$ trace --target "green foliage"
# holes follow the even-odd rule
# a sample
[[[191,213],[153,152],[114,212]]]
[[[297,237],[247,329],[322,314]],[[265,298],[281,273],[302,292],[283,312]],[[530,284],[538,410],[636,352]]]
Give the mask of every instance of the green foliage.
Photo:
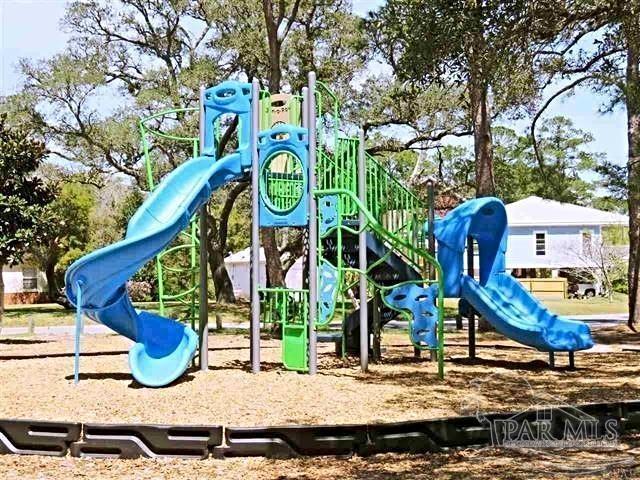
[[[620,225],[613,225],[611,226],[602,226],[602,236],[604,244],[608,246],[614,246],[629,245],[629,227]]]
[[[13,265],[21,262],[24,255],[32,246],[42,241],[42,217],[47,205],[52,199],[52,193],[34,173],[44,159],[46,152],[44,144],[31,138],[27,131],[10,127],[6,122],[4,116],[0,116],[0,265],[8,264]]]
[[[626,165],[619,165],[609,161],[600,162],[595,168],[595,171],[601,176],[600,185],[607,193],[603,196],[595,199],[593,207],[616,212],[628,213],[628,184],[627,179],[628,173],[628,169]]]
[[[250,246],[251,207],[250,200],[250,190],[248,189],[239,195],[229,216],[229,220],[228,229],[226,251],[222,254],[227,255],[242,250]],[[217,208],[218,203],[214,201],[211,207]]]
[[[71,264],[85,255],[91,251],[87,248],[81,248],[77,247],[75,248],[70,248],[62,253],[58,261],[57,266],[57,271],[63,276],[66,271]]]
[[[358,125],[362,125],[371,145],[368,149],[369,153],[389,152],[401,152],[405,150],[420,150],[448,136],[462,136],[472,134],[468,113],[464,107],[465,97],[463,89],[446,86],[432,85],[426,88],[413,86],[385,76],[378,76],[367,80],[363,85],[361,91],[354,95],[345,104],[348,120]]]
[[[483,0],[470,2],[461,0],[431,0],[419,2],[412,0],[389,0],[381,9],[370,14],[367,24],[369,34],[378,53],[384,57],[401,79],[428,85],[433,84],[447,85],[452,82],[465,87],[470,80],[492,88],[495,106],[501,112],[513,106],[519,107],[537,95],[538,80],[533,72],[531,60],[537,24],[531,20],[543,12],[536,8],[535,2],[520,2],[516,0]]]
[[[600,155],[589,152],[587,148],[592,139],[591,135],[574,127],[571,121],[563,117],[555,117],[546,121],[540,129],[539,148],[545,159],[545,176],[541,175],[530,137],[521,135],[506,127],[494,127],[494,167],[497,195],[508,203],[533,195],[565,202],[589,205],[593,197],[593,185],[580,176],[593,170]],[[469,149],[458,146],[447,146],[438,149],[429,159],[424,168],[424,173],[436,176],[441,193],[453,193],[462,198],[468,198],[474,195],[475,175],[475,167],[473,155]]]
[[[467,147],[447,145],[437,149],[435,153],[430,157],[427,166],[427,173],[434,176],[437,181],[437,187],[440,194],[452,195],[463,198],[469,198],[475,195],[475,160],[472,152]]]
[[[143,192],[137,188],[132,188],[121,200],[113,216],[115,227],[122,237],[124,236],[130,219],[142,204],[144,200]]]
[[[29,252],[31,256],[43,271],[47,273],[50,293],[54,294],[64,275],[64,270],[59,268],[59,264],[63,256],[67,255],[69,251],[84,252],[89,242],[90,232],[90,214],[94,206],[94,195],[89,186],[67,182],[60,187],[54,200],[46,206],[41,217],[42,235],[39,242],[32,247]]]

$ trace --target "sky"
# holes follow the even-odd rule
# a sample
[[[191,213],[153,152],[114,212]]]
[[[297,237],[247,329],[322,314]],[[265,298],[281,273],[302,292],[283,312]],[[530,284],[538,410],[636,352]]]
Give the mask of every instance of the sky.
[[[20,86],[20,77],[16,70],[17,63],[21,58],[42,59],[63,51],[69,36],[60,30],[59,24],[65,10],[66,0],[0,0],[0,95],[6,95],[16,91]],[[561,115],[571,118],[576,128],[592,133],[594,140],[589,146],[589,151],[606,153],[606,158],[618,164],[626,163],[627,148],[626,129],[626,115],[624,109],[619,108],[612,113],[603,115],[598,112],[606,99],[586,89],[576,89],[575,94],[555,101],[547,111],[546,117]],[[354,9],[360,16],[382,4],[384,0],[353,0]],[[510,124],[502,122],[522,133],[529,126],[526,120]],[[471,139],[464,139],[463,143],[471,144]],[[452,143],[460,144],[461,140],[452,140]]]

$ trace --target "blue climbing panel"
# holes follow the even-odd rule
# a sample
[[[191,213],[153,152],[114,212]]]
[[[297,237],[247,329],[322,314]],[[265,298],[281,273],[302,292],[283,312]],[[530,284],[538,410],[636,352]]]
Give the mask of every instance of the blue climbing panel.
[[[318,324],[323,325],[329,322],[333,315],[336,306],[339,280],[337,268],[327,261],[322,261],[319,268],[319,298],[320,302]]]
[[[437,334],[438,310],[435,303],[438,295],[437,284],[434,284],[428,287],[422,287],[416,284],[405,284],[391,290],[391,292],[384,297],[385,302],[391,307],[401,311],[410,312],[411,316],[410,325],[410,334],[412,342],[416,345],[426,345],[432,348],[437,347]]]
[[[238,143],[237,151],[240,155],[241,168],[245,170],[251,168],[251,157],[252,153],[250,148],[251,134],[249,126],[251,125],[251,84],[234,81],[226,81],[218,85],[207,89],[204,93],[204,137],[201,151],[203,156],[216,157],[217,144],[214,125],[221,115],[228,113],[238,115],[240,128],[238,130]]]
[[[318,200],[319,218],[319,235],[324,236],[328,231],[328,230],[338,225],[338,214],[337,210],[338,202],[338,195],[327,195]]]

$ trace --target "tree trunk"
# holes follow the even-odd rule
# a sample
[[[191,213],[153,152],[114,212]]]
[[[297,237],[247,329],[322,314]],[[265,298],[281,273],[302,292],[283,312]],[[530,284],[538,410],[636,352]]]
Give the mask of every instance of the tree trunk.
[[[476,197],[495,196],[495,185],[493,169],[493,152],[490,108],[488,94],[489,85],[484,75],[481,58],[485,47],[485,41],[482,26],[478,25],[477,31],[473,33],[472,47],[469,57],[470,71],[469,88],[474,141],[476,188]],[[486,319],[481,316],[478,320],[478,332],[494,330]]]
[[[471,109],[474,137],[475,167],[476,179],[476,197],[491,196],[495,194],[495,185],[493,169],[493,158],[490,109],[488,97],[488,87],[482,79],[472,77],[470,84],[470,91]]]
[[[472,0],[469,6],[477,12],[477,23],[469,34],[469,41],[467,53],[467,57],[469,68],[469,88],[471,119],[473,128],[474,140],[476,187],[476,197],[491,196],[495,194],[495,185],[493,169],[493,152],[491,128],[491,120],[489,100],[489,80],[484,69],[486,60],[485,55],[487,48],[485,34],[485,26],[481,23],[483,2],[476,0]]]
[[[640,136],[640,34],[635,31],[636,35],[629,33],[627,37],[626,99],[628,139],[628,197],[629,219],[629,253],[628,276],[629,304],[629,317],[628,324],[635,331],[635,325],[640,319],[640,283],[639,278],[640,270]]]
[[[269,87],[272,93],[276,93],[280,89],[281,75],[281,42],[278,36],[278,31],[279,25],[276,21],[274,13],[274,4],[273,0],[263,0],[263,10],[267,34],[267,38],[269,51]],[[280,8],[284,8],[284,3],[283,1]],[[285,12],[279,12],[281,16]]]
[[[278,37],[278,26],[274,13],[274,4],[273,0],[263,0],[263,10],[265,21],[269,51],[269,88],[272,93],[277,93],[280,89],[281,77],[281,41]],[[262,228],[260,234],[266,262],[267,287],[281,287],[285,286],[282,264],[276,238],[275,228]],[[279,7],[284,9],[284,2],[282,2]],[[280,16],[284,13],[280,11]]]
[[[55,263],[48,262],[45,268],[45,273],[47,282],[49,301],[55,301],[58,295],[58,288],[57,281],[55,273]]]
[[[267,284],[268,287],[284,287],[285,285],[282,264],[279,251],[276,240],[275,229],[271,228],[263,228],[261,231],[261,241],[264,252],[266,262]]]
[[[209,241],[208,246],[208,259],[210,271],[214,285],[216,302],[221,303],[235,303],[235,298],[232,281],[229,276],[224,261],[224,255],[220,248],[215,248]]]
[[[0,261],[0,327],[1,329],[4,312],[5,305],[4,298],[5,292],[5,288],[3,276],[3,270],[5,265],[5,261]]]

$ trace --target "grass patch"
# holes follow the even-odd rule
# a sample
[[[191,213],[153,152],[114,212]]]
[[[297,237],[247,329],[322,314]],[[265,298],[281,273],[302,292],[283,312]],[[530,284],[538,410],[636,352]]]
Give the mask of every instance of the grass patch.
[[[75,321],[75,310],[68,310],[57,304],[34,304],[32,305],[15,305],[7,306],[1,325],[5,327],[24,327],[29,326],[30,322],[36,327],[67,325],[73,325]],[[210,305],[209,314],[210,325],[216,326],[217,315],[223,323],[239,323],[249,321],[249,304],[244,302],[230,305]],[[185,319],[189,310],[181,304],[171,304],[165,310],[165,314],[171,318]],[[158,313],[160,305],[156,302],[134,303],[137,309]]]
[[[28,326],[31,321],[36,326],[70,325],[74,323],[74,311],[65,309],[61,306],[57,304],[35,304],[33,305],[23,305],[7,306],[2,321],[2,327],[13,327]]]
[[[65,309],[57,304],[37,304],[33,305],[15,305],[7,306],[2,322],[2,327],[21,327],[28,326],[31,321],[36,326],[73,325],[75,320],[75,311]],[[609,314],[628,313],[628,296],[621,294],[615,294],[611,302],[606,298],[598,297],[587,299],[546,299],[541,301],[553,312],[562,315]],[[217,321],[227,324],[248,322],[250,313],[249,302],[239,302],[235,304],[222,305],[210,304],[209,320],[210,326],[215,326]],[[171,318],[186,319],[189,310],[181,304],[173,303],[166,308],[165,314]],[[445,299],[445,318],[454,318],[457,314],[458,299]],[[152,312],[159,313],[159,306],[157,302],[135,303],[136,308]]]
[[[566,316],[576,315],[614,314],[628,313],[628,296],[620,293],[615,293],[611,301],[607,298],[599,297],[580,299],[541,299],[541,302],[548,307],[551,312],[561,315],[568,315]],[[451,318],[457,316],[457,307],[458,299],[451,299],[449,298],[444,300],[445,308],[445,318]]]
[[[627,295],[615,293],[611,301],[607,298],[597,297],[586,299],[545,299],[541,301],[553,312],[562,315],[616,314],[623,313],[628,313],[628,299]]]

